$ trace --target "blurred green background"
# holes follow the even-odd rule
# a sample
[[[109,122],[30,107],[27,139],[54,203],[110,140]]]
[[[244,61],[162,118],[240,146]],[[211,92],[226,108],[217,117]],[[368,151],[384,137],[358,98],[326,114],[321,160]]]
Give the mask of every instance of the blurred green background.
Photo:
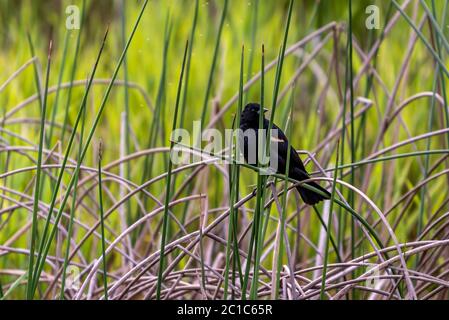
[[[131,86],[126,94],[124,86],[114,86],[84,165],[95,167],[98,142],[101,138],[104,144],[103,163],[107,164],[120,158],[121,114],[129,107],[128,123],[132,132],[126,153],[169,144],[168,135],[172,124],[178,79],[185,45],[191,31],[196,1],[152,1],[148,5],[126,56],[126,64],[119,70],[118,81],[127,78]],[[32,57],[27,36],[29,32],[41,70],[45,70],[48,44],[53,40],[53,53],[49,85],[56,86],[63,63],[62,83],[69,83],[79,34],[80,46],[74,76],[74,80],[87,79],[107,28],[109,33],[96,76],[100,80],[110,78],[140,9],[142,1],[120,1],[86,1],[85,20],[80,30],[66,30],[67,5],[77,5],[81,11],[82,1],[1,0],[0,7],[0,86]],[[295,1],[287,47],[330,22],[337,22],[340,35],[336,44],[330,38],[297,80],[293,95],[294,107],[293,144],[297,149],[316,151],[316,157],[323,167],[334,167],[336,139],[320,144],[332,131],[341,125],[339,118],[343,105],[340,95],[345,83],[348,10],[347,1]],[[354,91],[354,98],[363,97],[372,102],[372,107],[354,122],[358,137],[354,159],[359,162],[370,155],[383,121],[391,115],[385,113],[393,88],[398,89],[392,101],[394,109],[406,99],[418,93],[434,91],[435,63],[422,41],[418,40],[411,52],[408,46],[415,33],[404,18],[400,18],[384,40],[376,57],[369,64],[375,68],[373,87],[367,91],[369,76],[364,73]],[[264,43],[267,63],[277,58],[282,41],[289,1],[230,0],[219,45],[216,67],[212,79],[205,123],[238,92],[241,45],[245,47],[245,82],[260,71],[261,47]],[[200,0],[189,78],[184,125],[189,130],[193,121],[200,119],[210,72],[224,1]],[[424,160],[411,157],[375,165],[368,177],[363,170],[357,170],[354,185],[364,191],[381,210],[388,209],[409,190],[425,179]],[[432,107],[431,99],[421,99],[408,107],[381,138],[381,149],[408,138],[446,127],[444,113],[440,107]],[[424,212],[424,225],[430,214],[441,208],[448,191],[446,179],[438,179],[427,186],[427,190],[412,199],[404,214],[400,206],[388,217],[400,241],[414,240],[422,227],[417,228],[420,212]],[[353,1],[354,76],[362,65],[362,54],[366,55],[384,27],[390,5],[389,1]],[[40,112],[38,100],[34,100],[0,125],[17,136],[1,134],[11,146],[29,146],[19,136],[37,144]],[[3,117],[36,93],[34,68],[30,64],[0,92],[0,117]],[[225,179],[212,166],[206,180],[195,181],[194,192],[207,191],[210,209],[227,205]],[[70,100],[66,89],[60,91],[55,122],[61,126],[67,114],[67,125],[71,126],[75,120],[84,90],[82,84],[72,88]],[[285,59],[281,85],[281,92],[304,60],[304,51],[310,54],[328,33],[316,37],[303,48]],[[23,208],[1,225],[0,244],[4,244],[29,219],[29,212]],[[85,127],[90,129],[108,81],[104,84],[95,84],[89,96]],[[0,173],[31,166],[33,161],[12,152],[0,155]],[[401,153],[423,150],[448,148],[445,136],[441,134],[429,142],[425,139],[399,149]],[[0,257],[0,269],[25,269],[27,260],[25,255],[7,254]],[[23,192],[32,175],[29,171],[0,181],[0,185]],[[139,157],[128,166],[128,178],[138,184],[142,182],[146,161]],[[321,230],[318,221],[308,208],[302,232],[316,240]],[[380,8],[380,30],[366,30],[367,6],[373,4]],[[280,102],[274,121],[284,128],[291,95],[289,89]],[[243,195],[251,192],[256,182],[256,174],[244,169],[241,178],[241,191]],[[61,130],[57,127],[46,148],[64,153],[69,133],[60,146]],[[215,126],[219,129],[230,128],[237,106],[235,102]],[[266,76],[266,105],[271,108],[275,72],[273,68]],[[420,21],[424,11],[415,0],[405,10],[417,25]],[[166,171],[165,158],[159,154],[154,157],[153,177]],[[259,81],[244,94],[247,102],[260,100]],[[100,250],[96,245],[88,243],[82,249],[87,258],[96,258]],[[138,205],[133,199],[127,209],[129,222],[135,221]],[[113,195],[105,201],[108,208],[119,196],[118,185],[110,184],[110,190]],[[369,210],[358,197],[354,206],[372,221]],[[48,96],[48,120],[56,105],[54,92]],[[158,195],[164,195],[164,180],[148,189]],[[42,201],[48,202],[51,195],[50,181],[46,179]],[[161,116],[155,119],[154,110],[161,86],[165,89],[159,100]],[[28,247],[28,236],[20,236],[13,244],[21,248]],[[153,125],[159,125],[155,143],[149,146],[150,131]],[[349,164],[350,144],[347,138],[343,145],[347,157],[339,160]],[[112,229],[119,229],[120,219],[114,214],[109,221]],[[338,53],[338,75],[332,63],[334,45]],[[0,274],[1,283],[10,283],[14,276]],[[444,1],[436,1],[437,13],[443,15]],[[182,172],[176,186],[189,177],[190,172]],[[80,213],[80,219],[91,225],[93,218]],[[301,252],[301,261],[306,261],[313,250]],[[171,31],[164,59],[164,40],[167,36],[167,29]],[[342,234],[343,243],[350,233],[349,223]],[[426,22],[422,33],[427,37],[432,36]],[[430,167],[441,157],[432,155],[429,159]],[[1,209],[12,204],[3,198]],[[309,162],[308,169],[313,172],[318,168]],[[65,38],[67,43],[65,60],[63,51]],[[444,63],[448,66],[447,54],[443,54]],[[24,291],[19,291],[14,297],[21,297]],[[442,161],[437,167],[445,166],[447,161]],[[69,171],[64,178],[65,183],[70,177]],[[162,77],[164,64],[167,76]],[[409,53],[409,63],[403,65]],[[296,209],[292,200],[290,210]],[[111,171],[118,174],[118,166]],[[86,200],[87,206],[95,201]],[[363,105],[355,106],[358,112]]]

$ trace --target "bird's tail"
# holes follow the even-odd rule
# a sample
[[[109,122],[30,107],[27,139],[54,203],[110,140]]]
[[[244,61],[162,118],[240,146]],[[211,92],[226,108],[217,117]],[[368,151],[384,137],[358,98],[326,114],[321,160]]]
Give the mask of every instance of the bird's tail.
[[[306,204],[310,205],[314,205],[323,200],[331,199],[330,198],[331,196],[329,192],[323,188],[318,184],[314,182],[308,182],[306,184],[315,188],[321,191],[326,195],[324,196],[301,186],[298,186],[297,189],[301,197]]]

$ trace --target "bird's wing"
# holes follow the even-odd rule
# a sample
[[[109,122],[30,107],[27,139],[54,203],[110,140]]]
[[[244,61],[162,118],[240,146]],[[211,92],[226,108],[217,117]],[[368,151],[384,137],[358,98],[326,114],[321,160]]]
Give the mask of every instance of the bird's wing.
[[[276,130],[271,136],[272,142],[278,143],[278,151],[280,158],[280,162],[286,162],[284,163],[280,163],[279,168],[284,170],[280,170],[280,172],[285,173],[285,167],[287,159],[288,140],[284,133],[280,128],[273,124],[273,129]],[[306,176],[307,173],[303,163],[295,150],[291,144],[290,146],[290,166],[304,172]]]

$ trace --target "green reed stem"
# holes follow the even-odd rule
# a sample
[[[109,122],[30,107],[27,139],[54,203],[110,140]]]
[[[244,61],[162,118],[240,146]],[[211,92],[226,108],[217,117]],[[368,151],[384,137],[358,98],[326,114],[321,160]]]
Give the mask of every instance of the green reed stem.
[[[287,210],[288,202],[287,198],[288,188],[288,178],[290,165],[290,161],[291,153],[287,151],[287,157],[286,162],[284,184],[284,191],[282,199],[282,210],[279,225],[280,223],[279,238],[280,239],[277,260],[276,276],[275,287],[275,299],[279,299],[280,278],[281,268],[282,268],[284,240],[285,226]],[[295,84],[294,86],[293,84],[291,92],[290,115],[287,121],[286,133],[288,142],[287,146],[287,150],[290,150],[291,146],[292,133],[293,119],[294,93]]]
[[[59,105],[59,103],[60,89],[64,72],[65,68],[65,64],[67,55],[69,32],[70,31],[66,31],[64,39],[63,48],[63,52],[61,62],[61,64],[58,77],[58,84],[56,90],[55,97],[52,110],[50,126],[49,132],[47,137],[47,141],[48,145],[50,145],[52,140],[55,123],[56,116]]]
[[[35,246],[37,239],[38,212],[39,208],[39,203],[41,191],[41,185],[42,161],[43,147],[45,135],[45,123],[47,107],[48,86],[50,73],[52,46],[52,42],[50,41],[48,52],[46,74],[45,85],[45,89],[42,104],[42,108],[40,126],[39,138],[38,157],[37,162],[34,195],[32,222],[32,228],[28,271],[27,292],[27,300],[33,300],[34,296],[32,289],[32,282],[29,280],[32,279],[32,273],[34,265]],[[48,216],[51,216],[50,211]]]
[[[273,91],[272,109],[269,124],[267,129],[266,138],[266,153],[269,157],[270,146],[271,142],[271,131],[273,124],[280,84],[285,53],[287,43],[288,35],[291,19],[294,0],[291,0],[289,5],[288,14],[287,20],[284,33],[283,41],[280,52],[276,72],[275,83]],[[259,261],[262,249],[258,244],[259,242],[263,244],[263,231],[265,228],[258,231],[259,225],[262,226],[261,220],[262,216],[261,214],[256,214],[256,222],[257,222],[254,226],[257,233],[256,234],[255,242],[257,246],[255,251],[256,253],[255,265],[252,284],[251,289],[251,293],[250,295],[251,299],[256,299],[258,290],[258,276],[260,265],[260,261]],[[261,207],[263,205],[265,198],[263,193],[262,198]],[[269,215],[267,210],[267,219]]]
[[[68,262],[70,251],[70,242],[72,237],[73,231],[74,220],[76,209],[76,201],[77,197],[79,174],[75,178],[73,193],[71,206],[70,217],[67,233],[67,244],[65,252],[63,267],[61,285],[60,299],[63,300],[64,298],[65,286],[67,271]],[[77,161],[80,161],[82,150],[86,117],[86,105],[84,104],[81,108],[83,112],[81,121],[80,136]]]
[[[107,265],[105,249],[106,247],[105,241],[104,218],[103,200],[102,191],[101,163],[102,159],[102,142],[100,141],[99,151],[98,158],[98,183],[99,201],[100,217],[101,239],[102,260],[103,270],[103,278],[104,294],[105,300],[108,300],[107,269]]]
[[[161,294],[164,267],[166,238],[168,226],[169,219],[169,215],[168,213],[170,200],[171,188],[171,184],[172,168],[173,164],[169,156],[168,165],[168,171],[166,181],[166,191],[164,207],[163,223],[162,232],[160,254],[158,276],[157,282],[156,297],[157,300],[160,300]],[[188,40],[186,44],[179,80],[176,99],[175,110],[173,121],[172,132],[176,130],[177,124],[177,120],[183,79],[186,61],[188,46]],[[174,146],[174,142],[170,140],[170,155]]]
[[[233,207],[239,199],[239,182],[240,172],[238,164],[231,162],[230,171],[229,175],[232,179],[230,177],[230,214],[228,230],[228,240],[226,246],[226,258],[224,280],[224,299],[227,300],[227,293],[228,289],[231,249],[231,243],[234,245],[233,250],[233,259],[235,260],[239,259],[237,232],[238,208]],[[243,106],[243,85],[244,63],[244,46],[242,46],[240,67],[239,90],[238,105],[236,115],[236,123],[235,127],[238,131],[240,127],[240,119]],[[238,147],[240,143],[237,144],[234,149],[234,158],[238,159],[240,151]],[[233,277],[235,277],[235,271],[233,268]]]

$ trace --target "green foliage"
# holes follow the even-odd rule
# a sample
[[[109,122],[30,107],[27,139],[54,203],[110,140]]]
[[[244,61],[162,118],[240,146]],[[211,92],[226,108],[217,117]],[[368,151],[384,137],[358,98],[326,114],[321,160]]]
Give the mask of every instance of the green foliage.
[[[431,279],[445,279],[441,272],[448,258],[442,246],[447,239],[449,126],[447,87],[449,58],[448,31],[448,1],[421,0],[412,6],[403,1],[233,1],[149,1],[144,12],[141,1],[0,1],[0,57],[0,286],[0,299],[35,298],[84,298],[94,276],[93,298],[267,298],[318,297],[365,298],[374,293],[364,288],[366,270],[391,258],[395,262],[383,266],[382,273],[388,279],[380,289],[393,298],[447,298],[447,289]],[[263,178],[256,167],[234,163],[175,165],[168,159],[176,143],[170,139],[170,129],[182,127],[192,132],[194,120],[220,131],[238,124],[240,109],[253,100],[272,110],[270,121],[284,127],[289,118],[288,132],[292,146],[311,153],[300,153],[308,171],[332,192],[332,204],[304,207],[284,174]],[[66,30],[66,6],[76,4],[83,18],[81,30]],[[69,265],[83,270],[80,293],[65,287]],[[375,4],[380,10],[380,29],[366,30],[367,6]],[[334,279],[337,270],[349,270],[348,263],[358,264],[356,269]],[[100,136],[105,147],[100,164],[97,153]],[[180,295],[176,288],[187,283],[193,286]],[[355,279],[358,286],[342,290],[347,281]],[[302,39],[308,40],[293,52],[288,49]],[[50,40],[54,43],[51,64],[47,53]],[[309,35],[324,27],[323,31],[310,39]],[[324,210],[329,210],[328,219],[323,219]],[[380,290],[375,298],[386,298]]]

